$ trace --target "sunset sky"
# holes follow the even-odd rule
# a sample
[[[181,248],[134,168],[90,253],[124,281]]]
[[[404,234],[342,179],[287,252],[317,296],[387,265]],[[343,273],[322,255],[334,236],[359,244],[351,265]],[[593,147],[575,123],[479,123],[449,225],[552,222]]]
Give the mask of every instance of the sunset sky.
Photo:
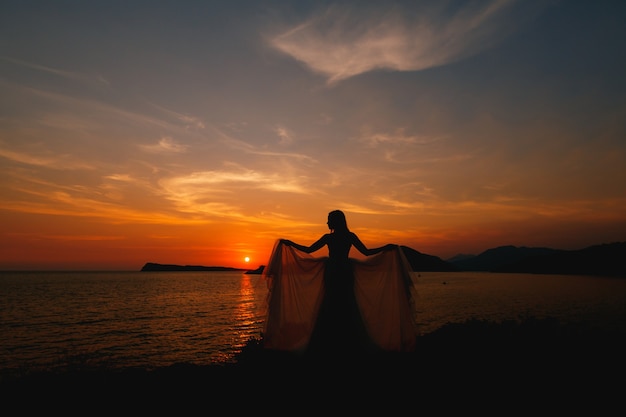
[[[626,2],[620,1],[279,1],[176,1],[2,1],[0,14],[0,270],[139,270],[145,262],[250,267],[266,264],[276,239],[283,237],[308,245],[327,231],[327,212],[339,208],[346,213],[349,227],[370,247],[394,242],[443,259],[505,245],[577,249],[626,239]]]

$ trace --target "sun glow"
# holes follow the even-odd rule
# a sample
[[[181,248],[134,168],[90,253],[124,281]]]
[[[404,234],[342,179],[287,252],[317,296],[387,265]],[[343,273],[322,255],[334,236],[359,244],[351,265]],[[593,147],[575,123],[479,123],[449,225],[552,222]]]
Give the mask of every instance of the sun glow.
[[[250,260],[250,258],[249,257],[245,257],[244,260],[247,264]]]

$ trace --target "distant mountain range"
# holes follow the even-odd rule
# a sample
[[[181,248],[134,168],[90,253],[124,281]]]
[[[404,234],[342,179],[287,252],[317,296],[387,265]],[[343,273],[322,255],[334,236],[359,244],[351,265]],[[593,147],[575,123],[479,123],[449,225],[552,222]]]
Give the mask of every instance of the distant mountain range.
[[[458,255],[446,261],[439,258],[424,254],[406,247],[402,247],[406,257],[414,271],[478,271],[524,273],[617,276],[626,277],[626,242],[616,242],[614,243],[597,245],[578,250],[565,250],[536,247],[501,246],[487,250],[478,255]]]
[[[564,250],[539,247],[530,247],[502,246],[486,250],[478,255],[458,255],[447,260],[443,260],[436,256],[425,254],[406,246],[400,246],[414,272],[451,272],[471,271],[552,274],[583,275],[596,275],[626,277],[626,241],[613,243],[597,245],[578,250]],[[149,262],[142,267],[141,271],[242,271],[248,274],[261,274],[264,268],[263,264],[254,270],[249,270],[219,266],[179,265],[153,263]]]
[[[458,269],[454,264],[447,262],[436,256],[424,254],[407,246],[400,246],[413,271],[420,271],[424,272],[428,271],[435,272],[448,272],[457,271]]]

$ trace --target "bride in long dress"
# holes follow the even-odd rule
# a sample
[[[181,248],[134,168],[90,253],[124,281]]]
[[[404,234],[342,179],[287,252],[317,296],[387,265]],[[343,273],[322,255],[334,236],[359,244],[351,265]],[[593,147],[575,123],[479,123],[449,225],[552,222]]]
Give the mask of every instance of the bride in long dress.
[[[356,234],[349,230],[344,213],[338,209],[328,213],[328,227],[330,231],[308,247],[281,238],[276,242],[269,262],[263,273],[268,285],[267,313],[263,334],[263,347],[270,349],[303,352],[344,352],[405,351],[413,350],[417,334],[413,313],[413,286],[410,267],[400,247],[392,244],[370,249],[363,244]],[[349,253],[352,246],[367,257],[364,261],[350,258]],[[328,256],[314,258],[311,253],[328,246]]]

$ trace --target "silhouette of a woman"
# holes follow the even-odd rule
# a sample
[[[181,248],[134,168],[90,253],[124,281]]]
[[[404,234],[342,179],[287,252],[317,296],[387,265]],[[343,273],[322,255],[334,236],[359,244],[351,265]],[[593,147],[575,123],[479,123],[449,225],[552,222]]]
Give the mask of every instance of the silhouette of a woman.
[[[384,251],[396,249],[397,245],[392,244],[370,249],[365,246],[356,234],[349,230],[344,212],[338,210],[329,212],[327,225],[331,232],[326,234],[309,246],[304,246],[282,238],[279,243],[290,246],[309,254],[327,246],[329,254],[325,264],[323,284],[324,294],[308,348],[310,352],[344,351],[369,351],[376,349],[374,344],[369,337],[362,319],[355,295],[353,265],[349,258],[349,252],[353,245],[362,255],[371,256]]]

